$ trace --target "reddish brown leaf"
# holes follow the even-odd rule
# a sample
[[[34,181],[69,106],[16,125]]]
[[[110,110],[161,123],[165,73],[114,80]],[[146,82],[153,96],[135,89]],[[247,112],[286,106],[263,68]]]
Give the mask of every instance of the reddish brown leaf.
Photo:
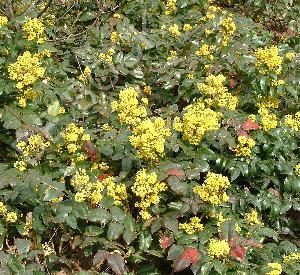
[[[246,249],[243,244],[239,244],[237,245],[233,248],[231,250],[231,256],[235,258],[236,260],[240,261],[244,261],[246,253]]]
[[[171,238],[168,236],[165,235],[163,236],[159,239],[160,247],[164,249],[168,248],[171,244],[172,242]]]
[[[190,261],[191,264],[193,264],[197,262],[199,257],[199,253],[198,249],[194,248],[188,248],[183,251],[183,252],[180,256],[181,259],[185,259]]]
[[[174,266],[174,272],[179,272],[185,269],[190,266],[191,263],[190,260],[186,259],[179,258],[175,261]]]
[[[104,179],[109,177],[113,175],[110,174],[100,174],[98,177],[98,178],[100,181],[104,180]]]
[[[236,84],[234,80],[232,79],[230,79],[230,87],[233,88],[237,85]]]
[[[181,169],[173,168],[175,169],[170,169],[167,171],[167,175],[171,176],[175,176],[180,177],[185,176],[185,172]]]
[[[95,146],[94,145],[91,141],[87,141],[85,147],[86,151],[90,158],[92,162],[95,161],[97,151]]]
[[[248,136],[248,132],[244,131],[246,130],[241,129],[237,129],[236,133],[239,138],[239,136],[243,136],[247,137]]]
[[[252,130],[256,130],[260,128],[259,124],[248,119],[248,121],[247,119],[244,123],[243,122],[241,126],[243,130],[247,131]]]

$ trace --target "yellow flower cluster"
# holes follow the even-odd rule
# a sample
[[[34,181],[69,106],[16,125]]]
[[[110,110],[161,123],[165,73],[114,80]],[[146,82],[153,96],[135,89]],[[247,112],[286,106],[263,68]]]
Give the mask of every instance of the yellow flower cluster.
[[[70,123],[66,128],[61,134],[66,144],[66,147],[69,153],[74,153],[79,149],[81,148],[83,140],[84,141],[88,141],[91,139],[90,138],[89,134],[85,134],[84,131],[83,127],[78,127],[74,124],[76,123]]]
[[[296,252],[292,253],[288,255],[284,256],[283,261],[286,264],[291,264],[296,261],[300,261],[300,252]]]
[[[282,57],[278,55],[279,51],[278,47],[274,46],[270,46],[270,47],[259,48],[256,52],[255,54],[256,58],[257,59],[255,64],[261,74],[265,74],[270,73],[280,74],[282,69]]]
[[[5,16],[0,16],[0,26],[3,26],[7,24],[8,22],[8,18]]]
[[[2,203],[4,202],[0,202],[0,215],[4,217],[6,221],[6,222],[11,223],[12,223],[16,222],[18,218],[16,213],[14,212],[8,212],[7,207]]]
[[[43,43],[45,41],[44,34],[44,26],[41,20],[37,18],[33,18],[35,19],[30,19],[27,21],[25,23],[22,28],[25,33],[25,36],[27,40],[31,41],[35,41],[39,44]]]
[[[33,134],[35,135],[31,135],[28,139],[27,142],[23,141],[18,142],[16,146],[19,150],[21,150],[24,156],[34,156],[40,153],[46,148],[50,146],[50,142],[45,140],[40,134]]]
[[[117,43],[121,38],[121,34],[119,34],[119,33],[114,31],[114,32],[111,33],[110,38],[111,42],[113,43]]]
[[[8,66],[9,78],[17,81],[16,87],[20,91],[20,95],[18,98],[20,102],[20,107],[26,107],[26,99],[34,99],[39,93],[32,90],[30,86],[34,84],[35,82],[43,77],[45,73],[45,69],[41,65],[39,56],[36,54],[32,55],[30,52],[26,51],[20,56],[18,56],[17,61],[13,63]]]
[[[105,53],[100,53],[98,57],[101,61],[105,61],[111,63],[112,63],[113,59],[113,55],[115,52],[116,51],[112,48],[111,48]]]
[[[296,175],[300,176],[300,163],[299,163],[294,167],[295,173]]]
[[[245,215],[245,222],[250,225],[254,226],[255,225],[263,225],[261,221],[258,219],[258,215],[257,211],[253,209],[253,210]]]
[[[216,76],[212,75],[209,75],[205,80],[206,84],[204,83],[198,83],[197,86],[198,90],[208,97],[205,101],[209,106],[224,107],[229,109],[230,110],[235,110],[238,100],[238,98],[230,93],[228,91],[227,87],[224,86],[224,81],[225,83],[226,78],[224,75],[220,74]]]
[[[177,52],[173,50],[169,52],[171,53],[170,54],[167,58],[167,61],[170,61],[177,58],[178,56]]]
[[[194,28],[189,24],[184,24],[183,26],[183,30],[186,31],[190,31]]]
[[[102,180],[101,182],[103,185],[107,190],[107,195],[113,198],[114,200],[114,204],[118,206],[122,206],[126,208],[125,209],[128,207],[128,203],[127,200],[128,196],[125,184],[116,184],[114,180],[114,177],[110,176]]]
[[[180,223],[179,225],[179,229],[183,230],[188,234],[194,234],[194,233],[202,231],[204,227],[202,226],[204,225],[199,222],[201,221],[199,217],[192,217],[189,222],[190,223]]]
[[[270,96],[262,97],[264,96],[259,95],[257,99],[258,101],[257,107],[258,106],[260,108],[278,108],[280,101],[278,98]]]
[[[225,240],[219,240],[211,239],[209,244],[208,251],[208,255],[213,258],[224,258],[228,256],[229,256],[230,251],[230,247],[227,241]]]
[[[227,18],[221,20],[220,23],[220,24],[222,28],[221,33],[222,31],[223,38],[222,36],[222,41],[221,43],[224,47],[228,45],[229,38],[235,34],[236,30],[236,26],[232,19],[232,15],[230,14],[228,14]]]
[[[152,205],[157,205],[160,201],[159,193],[166,190],[167,186],[165,183],[157,181],[157,174],[154,172],[148,173],[146,169],[142,169],[137,172],[133,186],[131,188],[132,192],[139,198],[139,202],[135,202],[135,206],[141,209],[140,214],[143,219],[150,219],[151,215],[148,208]]]
[[[79,80],[82,81],[86,82],[91,73],[91,70],[89,66],[86,66],[83,72],[78,77]]]
[[[80,202],[89,201],[93,204],[97,204],[101,201],[102,197],[102,194],[101,194],[104,189],[104,185],[99,181],[94,182],[94,183],[90,181],[90,177],[87,174],[85,169],[80,169],[76,171],[76,173],[71,180],[71,184],[75,189],[76,192],[75,197],[75,201]]]
[[[295,58],[296,54],[292,51],[291,51],[287,53],[286,52],[285,57],[289,60],[291,60]]]
[[[182,118],[176,117],[175,116],[173,126],[175,130],[183,133],[183,139],[187,140],[192,144],[196,145],[200,144],[202,140],[205,133],[216,130],[220,129],[220,121],[222,114],[205,107],[204,103],[199,100],[198,101],[190,105],[185,108],[185,112]]]
[[[251,157],[252,152],[252,148],[255,146],[255,142],[252,138],[243,136],[239,136],[238,139],[238,144],[236,148],[235,149],[235,153],[237,156],[246,157]]]
[[[206,15],[201,19],[204,21],[209,20],[211,20],[215,19],[216,15],[217,12],[221,11],[221,8],[216,6],[210,5],[207,12],[206,11]]]
[[[268,263],[267,267],[273,269],[273,270],[265,274],[268,275],[280,275],[282,273],[283,269],[282,270],[282,265],[279,263],[273,262],[275,263]]]
[[[300,112],[296,112],[298,113],[295,113],[295,115],[286,115],[284,119],[284,125],[290,127],[293,131],[297,131],[296,132],[300,130]]]
[[[158,117],[159,118],[155,118],[154,122],[147,118],[137,125],[132,129],[133,133],[129,138],[131,143],[137,150],[137,157],[143,159],[148,160],[152,162],[157,162],[160,157],[164,155],[164,150],[165,138],[171,135],[170,129],[165,128],[165,122],[162,118]]]
[[[219,205],[223,203],[224,202],[228,201],[229,198],[227,194],[226,195],[226,190],[230,185],[229,179],[221,174],[217,174],[212,172],[208,172],[208,173],[205,180],[203,185],[200,186],[198,185],[193,188],[193,191],[198,194],[201,199],[206,202],[208,202],[214,205]]]
[[[148,95],[151,95],[152,91],[152,90],[151,86],[145,86],[143,90],[144,93]]]
[[[122,15],[118,13],[114,13],[113,16],[113,18],[120,19],[122,18]]]
[[[178,25],[174,23],[174,24],[170,26],[168,30],[169,30],[170,34],[174,37],[179,37],[181,34],[179,30],[179,26]]]
[[[205,56],[209,58],[211,60],[215,59],[214,58],[213,53],[215,49],[215,46],[212,45],[210,46],[206,44],[203,44],[199,49],[199,50],[195,52],[196,55],[200,57]]]
[[[177,9],[176,4],[177,0],[167,0],[166,5],[165,15],[169,15],[173,13],[174,11],[175,13]]]
[[[260,115],[262,127],[264,131],[268,132],[269,130],[277,127],[277,119],[276,115],[272,113],[266,108],[260,108],[258,111],[259,115]]]
[[[22,172],[26,170],[27,168],[27,163],[26,163],[22,160],[18,161],[17,161],[14,163],[14,167],[20,171]]]
[[[137,92],[134,88],[130,87],[122,90],[119,94],[119,100],[117,101],[112,101],[111,106],[113,112],[116,111],[118,112],[118,117],[121,122],[130,125],[135,125],[141,122],[142,118],[145,118],[147,115],[147,111],[145,107],[148,105],[148,101],[146,98],[142,98],[141,101],[141,105],[138,99],[137,100],[138,94]]]

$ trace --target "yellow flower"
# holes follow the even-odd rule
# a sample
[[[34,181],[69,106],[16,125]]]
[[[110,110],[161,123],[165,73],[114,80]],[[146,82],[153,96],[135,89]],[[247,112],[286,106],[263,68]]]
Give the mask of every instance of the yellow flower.
[[[110,39],[112,43],[116,43],[120,40],[121,36],[120,34],[114,31],[114,32],[111,33],[110,38]]]
[[[289,60],[290,60],[294,59],[296,55],[295,54],[295,53],[291,51],[287,53],[286,53],[285,57]]]
[[[169,15],[173,13],[174,11],[175,13],[177,9],[176,4],[177,0],[167,0],[166,3],[166,8],[165,15]]]
[[[295,174],[299,176],[300,176],[300,163],[298,163],[294,168],[295,170]]]
[[[253,210],[245,215],[245,222],[250,225],[254,226],[255,225],[263,225],[263,223],[258,219],[258,215],[257,211],[253,209]]]
[[[198,83],[197,86],[198,90],[202,93],[208,97],[205,101],[206,102],[208,106],[214,106],[226,108],[230,110],[235,110],[238,100],[238,98],[230,93],[228,91],[227,87],[223,86],[226,79],[222,74],[220,74],[216,76],[212,75],[209,75],[205,80],[206,83]]]
[[[283,259],[283,263],[287,264],[289,265],[294,263],[295,262],[300,261],[300,254],[299,252],[295,252],[288,255],[285,255]]]
[[[209,244],[208,251],[208,255],[213,258],[224,258],[228,257],[230,252],[230,248],[228,242],[225,240],[219,240],[211,239]]]
[[[255,145],[255,141],[252,138],[243,136],[239,136],[238,139],[238,144],[236,148],[235,149],[235,153],[237,156],[250,157],[251,157],[252,153],[252,149]]]
[[[0,26],[3,26],[7,24],[8,22],[8,18],[5,16],[0,16]]]
[[[273,269],[273,270],[265,274],[268,275],[279,275],[281,274],[283,270],[282,269],[282,265],[279,263],[273,262],[275,263],[268,263],[267,267]]]
[[[177,58],[178,56],[177,52],[172,50],[171,52],[170,50],[170,54],[167,58],[167,61],[170,61]]]
[[[205,133],[220,129],[220,121],[222,114],[214,111],[209,108],[205,108],[205,105],[199,100],[192,104],[191,104],[184,109],[185,112],[182,118],[175,117],[173,125],[173,128],[178,131],[183,133],[183,139],[187,140],[192,144],[196,145],[200,144],[202,140]]]
[[[184,24],[183,26],[183,30],[186,31],[190,31],[194,28],[189,24]]]
[[[142,169],[137,172],[134,183],[131,189],[135,196],[139,198],[139,201],[135,203],[136,207],[140,208],[140,212],[143,219],[147,219],[151,217],[151,215],[149,212],[149,207],[152,205],[157,205],[160,201],[159,193],[167,189],[167,184],[157,181],[157,174],[153,172],[149,174],[146,169]]]
[[[24,55],[18,56],[18,57],[16,62],[11,64],[8,66],[9,78],[17,81],[17,86],[19,90],[23,90],[24,87],[30,85],[34,84],[35,82],[43,77],[45,73],[45,70],[41,65],[39,58],[32,55],[30,52],[27,51],[22,54]]]
[[[16,213],[14,212],[8,212],[5,218],[7,222],[12,223],[16,222],[18,218]]]
[[[145,86],[143,91],[144,91],[145,94],[150,95],[151,95],[152,91],[151,86]]]
[[[20,171],[22,172],[26,170],[27,169],[27,165],[22,159],[21,161],[17,161],[14,163],[14,167]]]
[[[195,54],[198,56],[208,56],[210,60],[213,60],[214,58],[212,54],[214,52],[215,48],[215,46],[210,46],[206,44],[203,44]]]
[[[204,225],[199,222],[201,221],[200,218],[196,217],[192,217],[189,223],[180,223],[178,228],[183,230],[188,234],[194,234],[194,233],[202,231],[204,227],[202,226]]]
[[[284,117],[284,121],[283,124],[288,127],[292,129],[292,131],[294,131],[296,132],[300,130],[300,112],[298,112],[293,115],[287,115]]]
[[[203,185],[198,185],[193,188],[193,190],[203,201],[208,202],[214,205],[219,205],[223,203],[224,202],[228,201],[229,198],[227,194],[226,195],[226,190],[230,185],[229,179],[225,176],[211,172],[208,172],[208,173],[205,180]]]
[[[40,44],[44,42],[44,26],[41,20],[37,18],[33,18],[35,19],[30,19],[24,24],[22,28],[25,33],[25,37],[30,41],[34,40],[39,44]]]
[[[143,159],[153,162],[157,162],[164,154],[164,150],[165,138],[171,135],[170,129],[165,128],[165,122],[162,118],[158,117],[153,122],[148,118],[144,120],[132,129],[133,135],[130,136],[129,139],[131,143],[137,150],[137,157]]]
[[[255,64],[261,74],[265,74],[270,73],[280,74],[282,69],[282,57],[279,56],[279,49],[275,46],[270,46],[272,47],[268,47],[260,48],[258,49],[255,54],[256,58],[257,59]]]
[[[113,16],[113,18],[120,19],[123,17],[118,13],[114,13]]]
[[[119,100],[117,101],[112,101],[111,105],[113,113],[114,111],[118,112],[118,117],[121,122],[130,125],[136,125],[136,124],[141,122],[141,119],[146,117],[147,115],[147,111],[145,107],[141,104],[139,104],[137,91],[134,88],[130,87],[122,90],[119,94]]]
[[[257,121],[256,120],[256,116],[254,114],[250,114],[248,117],[249,120],[253,122]]]
[[[174,24],[170,26],[169,29],[168,29],[172,36],[177,37],[179,37],[181,34],[179,30],[179,26],[176,24]]]
[[[264,108],[260,108],[258,111],[259,115],[260,115],[262,127],[265,132],[268,132],[269,130],[277,127],[277,119],[276,115],[271,113],[268,109]]]
[[[58,113],[59,114],[64,114],[65,112],[65,108],[64,107],[60,107]]]
[[[31,135],[28,139],[27,142],[23,141],[17,143],[16,147],[20,150],[21,150],[24,156],[34,156],[40,153],[47,147],[46,144],[46,140],[39,134],[33,134],[35,135]]]
[[[5,205],[4,206],[3,202],[0,202],[0,215],[6,215],[7,211],[7,209]]]

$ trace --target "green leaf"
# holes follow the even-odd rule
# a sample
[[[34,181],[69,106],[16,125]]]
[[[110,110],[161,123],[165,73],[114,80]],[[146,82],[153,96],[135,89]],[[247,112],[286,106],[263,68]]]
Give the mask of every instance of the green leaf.
[[[112,222],[108,225],[107,236],[107,237],[110,241],[117,240],[123,232],[124,231],[124,227],[123,224],[118,223],[114,222]]]
[[[31,241],[25,239],[21,239],[17,238],[19,239],[15,239],[15,245],[19,253],[24,254],[28,252],[29,252],[31,244]]]
[[[125,267],[125,263],[124,259],[119,253],[115,252],[111,254],[110,254],[106,257],[108,265],[112,270],[115,274],[120,275],[121,275],[125,274],[126,270]]]
[[[67,224],[74,229],[78,228],[77,227],[77,222],[76,218],[72,215],[68,215],[70,216],[67,216],[66,221]]]
[[[88,213],[86,218],[90,221],[96,222],[100,222],[103,226],[104,225],[108,223],[110,219],[110,215],[108,211],[102,208],[95,208],[97,209],[93,209]]]
[[[59,101],[54,101],[53,103],[49,105],[47,110],[48,114],[53,116],[57,116],[60,108],[60,104]]]
[[[181,181],[178,177],[174,176],[169,176],[171,177],[168,177],[167,181],[172,190],[179,195],[185,196],[187,191],[188,187],[187,183]]]
[[[152,238],[151,234],[145,232],[141,232],[141,233],[139,237],[139,249],[142,251],[147,251],[150,247],[152,242]]]
[[[111,216],[112,220],[117,222],[122,223],[125,217],[124,211],[119,208],[120,207],[114,206],[113,206],[110,211],[111,212]]]
[[[165,215],[164,218],[164,224],[166,228],[175,233],[178,231],[178,221],[175,216],[171,215]]]
[[[205,275],[209,274],[213,266],[213,263],[212,262],[208,262],[206,263],[201,267],[200,271],[200,275]]]
[[[224,274],[224,265],[222,264],[223,263],[217,260],[215,260],[214,262],[213,260],[213,265],[215,270],[220,274]]]

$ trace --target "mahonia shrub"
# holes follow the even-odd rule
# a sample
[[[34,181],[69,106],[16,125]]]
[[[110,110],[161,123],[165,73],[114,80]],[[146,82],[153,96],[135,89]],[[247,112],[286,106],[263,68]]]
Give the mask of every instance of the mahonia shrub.
[[[299,83],[300,43],[299,5],[294,1],[226,1],[194,0],[100,1],[92,0],[8,1],[0,1],[0,133],[0,274],[200,274],[240,274],[295,275],[300,273],[300,148],[300,122]]]

